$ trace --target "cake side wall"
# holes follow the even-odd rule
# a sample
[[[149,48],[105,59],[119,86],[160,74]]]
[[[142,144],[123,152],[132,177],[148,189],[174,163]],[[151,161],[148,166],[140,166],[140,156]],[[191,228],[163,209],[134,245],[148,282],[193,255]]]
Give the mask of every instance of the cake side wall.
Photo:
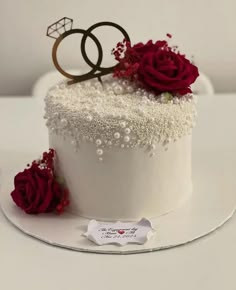
[[[77,150],[72,146],[70,138],[65,138],[50,132],[49,135],[50,146],[56,150],[57,154],[56,170],[60,176],[64,178],[70,192],[71,205],[70,210],[74,213],[85,217],[94,218],[100,220],[136,220],[143,217],[148,218],[164,214],[178,207],[192,192],[191,167],[191,135],[184,136],[175,142],[171,142],[168,146],[168,150],[160,144],[157,144],[155,151],[155,156],[151,157],[143,148],[131,148],[123,149],[114,147],[106,151],[102,162],[99,161],[96,154],[96,145],[88,142],[82,142]]]

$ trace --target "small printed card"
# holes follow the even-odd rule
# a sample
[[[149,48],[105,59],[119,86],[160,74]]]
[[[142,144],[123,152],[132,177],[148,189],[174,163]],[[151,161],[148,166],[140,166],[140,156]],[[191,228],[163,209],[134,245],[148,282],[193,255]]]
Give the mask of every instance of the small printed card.
[[[143,244],[154,234],[154,230],[151,223],[148,219],[143,218],[138,222],[119,222],[111,223],[99,222],[95,220],[91,220],[88,225],[87,231],[84,235],[90,240],[99,245],[112,244],[117,244],[121,246],[131,243]]]

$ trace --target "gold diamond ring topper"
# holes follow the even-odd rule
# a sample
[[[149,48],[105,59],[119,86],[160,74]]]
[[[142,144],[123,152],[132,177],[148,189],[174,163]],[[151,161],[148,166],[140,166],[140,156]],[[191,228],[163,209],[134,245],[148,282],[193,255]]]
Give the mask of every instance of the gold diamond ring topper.
[[[97,23],[88,28],[87,30],[78,28],[73,28],[73,19],[66,17],[62,18],[48,27],[47,32],[48,37],[56,39],[52,49],[52,56],[53,62],[56,68],[61,74],[70,79],[67,84],[71,84],[87,80],[94,78],[98,78],[101,82],[101,77],[108,74],[112,73],[117,64],[110,67],[102,67],[103,53],[102,46],[98,39],[92,32],[94,30],[99,27],[104,26],[110,26],[115,28],[119,30],[123,35],[123,40],[130,41],[129,35],[127,33],[121,26],[115,23],[107,21]],[[82,34],[81,45],[80,47],[82,56],[87,64],[91,69],[90,71],[81,75],[73,75],[65,71],[60,65],[58,61],[57,54],[58,48],[62,41],[67,37],[76,34]],[[86,49],[86,41],[89,37],[95,44],[97,48],[98,54],[97,60],[95,63],[90,60],[87,54]]]
[[[73,19],[67,17],[63,17],[63,18],[54,23],[48,27],[47,32],[47,36],[52,38],[56,39],[65,32],[72,29],[73,23]]]

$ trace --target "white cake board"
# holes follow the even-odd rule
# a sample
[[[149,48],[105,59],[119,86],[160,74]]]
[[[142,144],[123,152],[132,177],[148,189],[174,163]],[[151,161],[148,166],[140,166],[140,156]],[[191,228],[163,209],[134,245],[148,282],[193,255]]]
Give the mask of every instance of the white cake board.
[[[215,155],[209,153],[196,155],[193,165],[193,181],[194,191],[192,197],[180,207],[173,212],[151,220],[156,231],[154,236],[147,242],[143,245],[129,244],[125,246],[111,245],[98,246],[82,235],[86,231],[89,220],[66,213],[60,216],[52,214],[34,215],[28,215],[15,206],[11,199],[10,194],[12,187],[14,174],[7,174],[4,179],[1,196],[1,206],[5,215],[12,224],[28,235],[51,245],[78,251],[99,253],[120,254],[126,254],[139,253],[160,250],[187,244],[200,238],[214,231],[224,224],[233,214],[236,208],[236,197],[235,164],[230,157],[221,159]]]

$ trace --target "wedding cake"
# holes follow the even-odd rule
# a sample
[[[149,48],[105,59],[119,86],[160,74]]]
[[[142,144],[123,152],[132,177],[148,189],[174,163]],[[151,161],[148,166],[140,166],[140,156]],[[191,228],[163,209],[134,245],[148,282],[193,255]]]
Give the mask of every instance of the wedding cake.
[[[27,199],[22,197],[22,176],[15,177],[15,190],[11,193],[15,203],[29,213],[38,213],[52,211],[56,208],[61,213],[70,202],[67,210],[76,215],[93,219],[109,221],[125,221],[156,217],[167,213],[179,207],[192,193],[191,165],[192,129],[195,124],[196,113],[195,100],[190,87],[198,75],[198,68],[175,48],[171,47],[166,40],[131,45],[129,38],[123,41],[119,42],[112,52],[118,64],[109,70],[100,67],[101,56],[96,66],[89,61],[82,45],[81,48],[85,60],[92,68],[92,72],[81,76],[72,76],[64,72],[73,81],[64,81],[50,89],[45,99],[45,117],[49,133],[50,153],[44,153],[42,160],[36,161],[23,174],[40,176],[40,192],[32,206],[32,192],[26,192]],[[109,23],[105,22],[93,26],[86,31],[78,29],[67,31],[55,42],[54,48],[56,49],[63,39],[73,33],[83,32],[86,37],[90,37],[98,44],[91,31],[96,27]],[[59,71],[63,72],[57,61],[55,50],[53,54],[54,63]],[[117,28],[114,23],[109,24]],[[82,44],[86,41],[82,38]],[[166,37],[171,38],[169,33]]]

